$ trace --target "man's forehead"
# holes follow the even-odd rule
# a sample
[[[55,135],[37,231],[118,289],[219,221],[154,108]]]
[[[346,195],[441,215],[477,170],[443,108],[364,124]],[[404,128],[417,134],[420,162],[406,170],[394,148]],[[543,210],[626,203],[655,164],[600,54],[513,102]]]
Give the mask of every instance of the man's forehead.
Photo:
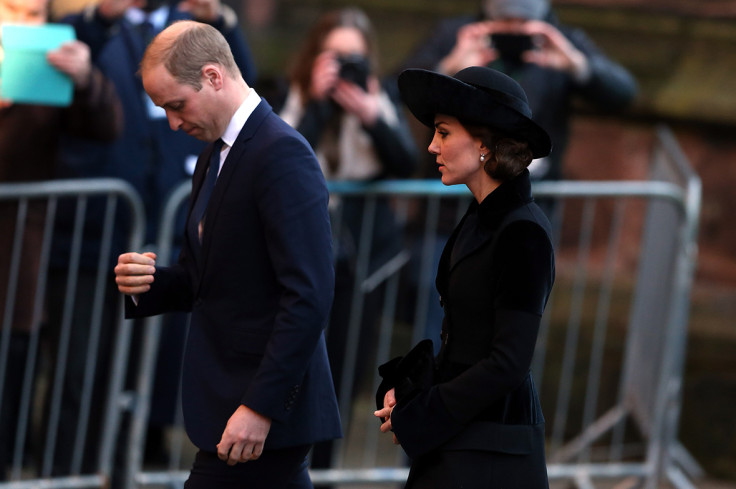
[[[178,102],[185,100],[189,94],[193,90],[190,86],[180,83],[160,64],[147,70],[142,73],[144,88],[154,103],[159,106],[171,105]]]

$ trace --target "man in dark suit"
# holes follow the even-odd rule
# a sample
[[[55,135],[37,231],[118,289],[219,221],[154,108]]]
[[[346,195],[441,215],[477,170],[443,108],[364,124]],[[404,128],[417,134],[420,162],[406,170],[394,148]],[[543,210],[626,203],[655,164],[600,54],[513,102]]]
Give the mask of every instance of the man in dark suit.
[[[89,45],[93,62],[112,82],[123,106],[124,126],[118,138],[110,142],[101,142],[75,136],[63,137],[60,148],[60,160],[55,176],[59,178],[84,178],[105,177],[120,178],[132,185],[141,196],[147,217],[144,238],[146,243],[156,243],[160,217],[171,193],[179,184],[190,179],[199,153],[206,147],[206,142],[169,130],[165,112],[150,102],[136,73],[146,47],[154,35],[177,20],[195,20],[207,23],[218,29],[229,42],[235,60],[246,82],[252,86],[256,79],[256,65],[235,11],[220,0],[99,0],[88,5],[84,10],[65,17],[62,21],[73,26],[78,38]],[[163,335],[168,338],[159,348],[146,440],[146,462],[159,462],[165,454],[165,428],[174,423],[178,393],[176,387],[185,337],[185,318],[183,314],[169,314],[163,324]],[[73,330],[83,332],[91,321],[92,307],[85,299],[97,290],[97,259],[103,249],[102,232],[105,214],[101,200],[93,200],[88,207],[91,211],[85,221],[83,250],[86,258],[79,271],[78,296],[73,322]],[[74,206],[61,206],[54,235],[55,239],[50,278],[50,326],[59,330],[65,297],[66,271],[69,267],[70,251],[74,241]],[[131,219],[122,205],[118,212],[113,233],[111,258],[126,250]],[[105,315],[116,314],[115,290],[105,290]],[[83,371],[85,355],[70,355],[69,368]],[[80,333],[76,348],[85,352],[87,335]],[[185,210],[176,214],[177,229],[183,229]],[[181,241],[182,235],[178,232],[174,239],[176,257]],[[74,438],[59,439],[60,445],[73,444]],[[138,342],[140,324],[136,324],[133,342]],[[106,362],[100,361],[101,375],[109,369]],[[109,349],[108,340],[102,345]]]
[[[140,66],[144,87],[155,104],[165,109],[171,128],[212,143],[200,155],[193,177],[192,199],[179,263],[170,267],[155,267],[155,253],[128,253],[121,255],[115,269],[119,291],[132,297],[127,302],[127,316],[139,317],[174,310],[191,311],[191,325],[185,353],[183,377],[183,408],[187,433],[199,450],[186,487],[190,489],[218,487],[311,488],[305,460],[312,443],[341,436],[339,416],[327,358],[323,332],[333,295],[334,279],[326,185],[315,157],[305,139],[279,118],[242,78],[223,35],[209,25],[186,20],[171,25],[152,41]]]

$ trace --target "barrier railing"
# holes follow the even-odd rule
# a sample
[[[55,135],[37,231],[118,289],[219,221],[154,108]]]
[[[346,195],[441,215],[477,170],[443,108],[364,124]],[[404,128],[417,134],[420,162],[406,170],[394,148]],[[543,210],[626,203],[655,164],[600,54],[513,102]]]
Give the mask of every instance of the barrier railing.
[[[652,156],[650,181],[546,182],[534,183],[534,195],[550,211],[555,229],[557,280],[543,322],[532,367],[547,420],[549,479],[570,481],[581,487],[593,487],[599,480],[633,478],[632,484],[653,488],[666,479],[679,488],[688,488],[700,469],[677,439],[690,293],[696,258],[696,239],[700,199],[700,184],[667,129],[660,129]],[[449,231],[462,214],[471,197],[464,187],[444,187],[439,181],[390,181],[367,184],[330,182],[336,270],[342,280],[339,321],[333,307],[333,320],[327,331],[346,438],[315,449],[311,474],[315,484],[347,484],[398,485],[407,478],[407,462],[400,449],[379,433],[377,421],[372,417],[377,365],[405,351],[422,338],[437,334],[438,309],[433,284],[438,255]],[[130,337],[130,328],[122,328],[115,345],[114,366],[98,475],[86,475],[52,484],[41,478],[34,487],[92,487],[115,470],[121,487],[183,486],[194,452],[181,427],[180,414],[168,434],[168,464],[154,465],[143,458],[162,317],[147,319],[140,339]],[[183,183],[171,196],[162,216],[156,248],[160,264],[171,262],[177,216],[189,196],[190,183]],[[127,371],[136,372],[134,385],[125,385]],[[128,366],[132,341],[139,356]],[[123,432],[118,431],[123,415],[130,416]],[[81,482],[81,477],[94,477],[83,485],[63,485]],[[29,486],[0,484],[0,488]],[[132,239],[131,250],[141,242]]]
[[[696,239],[700,199],[700,182],[683,157],[670,133],[661,127],[653,153],[651,178],[647,181],[585,182],[542,182],[534,184],[534,195],[554,210],[558,279],[544,319],[533,367],[548,422],[548,471],[551,480],[570,480],[580,487],[592,487],[595,480],[632,478],[652,489],[665,478],[680,488],[691,487],[688,476],[698,475],[699,468],[677,439],[689,298],[696,257]],[[439,181],[390,181],[367,184],[330,182],[337,269],[340,274],[340,261],[348,254],[348,313],[328,330],[328,340],[342,324],[343,357],[335,376],[346,437],[328,449],[330,463],[310,470],[315,484],[344,483],[398,484],[404,481],[408,472],[402,451],[380,437],[372,414],[376,366],[426,336],[434,314],[432,292],[438,250],[445,241],[442,232],[458,220],[470,196],[464,187],[443,187]],[[140,458],[128,468],[130,487],[167,483],[179,487],[186,478],[191,449],[184,440],[177,444],[185,450],[162,471],[145,469]],[[374,222],[388,204],[402,245],[397,251],[376,260],[376,235],[387,222]],[[152,376],[150,357],[141,373],[139,396],[145,400]],[[142,453],[145,419],[141,418],[129,449]],[[347,206],[356,199],[361,203],[361,222],[349,222]],[[157,319],[150,320],[148,353],[156,351]],[[163,228],[158,248],[161,254],[174,233]],[[162,222],[171,222],[177,207],[173,202]],[[188,193],[186,184],[176,194],[183,201]],[[371,325],[364,321],[381,304]]]
[[[121,226],[120,215],[125,217],[127,246],[140,247],[145,221],[141,199],[131,186],[118,179],[62,180],[44,182],[0,184],[0,216],[4,234],[0,241],[4,263],[0,267],[2,320],[0,342],[0,426],[0,488],[51,488],[105,487],[109,485],[113,466],[112,446],[118,432],[119,406],[115,387],[123,377],[128,357],[120,351],[117,363],[107,364],[113,344],[120,345],[129,332],[120,319],[120,296],[109,292],[115,286],[110,281],[114,231]],[[95,243],[94,257],[85,246],[90,240]]]

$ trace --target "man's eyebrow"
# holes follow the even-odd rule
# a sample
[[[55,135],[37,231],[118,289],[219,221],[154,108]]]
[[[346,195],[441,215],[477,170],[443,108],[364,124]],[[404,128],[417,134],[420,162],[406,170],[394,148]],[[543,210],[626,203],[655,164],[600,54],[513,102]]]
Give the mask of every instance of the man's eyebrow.
[[[181,105],[182,102],[183,104],[183,100],[178,99],[174,100],[168,101],[160,105],[160,107],[165,108],[169,107],[167,108],[173,109],[175,105],[176,106]]]

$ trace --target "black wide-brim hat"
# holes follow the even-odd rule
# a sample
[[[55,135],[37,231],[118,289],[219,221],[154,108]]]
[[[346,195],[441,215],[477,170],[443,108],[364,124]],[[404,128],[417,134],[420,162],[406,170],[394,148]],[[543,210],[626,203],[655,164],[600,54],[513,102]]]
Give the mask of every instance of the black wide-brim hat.
[[[512,138],[528,142],[534,158],[546,157],[551,151],[552,144],[548,133],[532,119],[532,115],[525,92],[517,82],[503,73],[490,68],[477,66],[463,69],[451,77],[434,72],[420,69],[407,69],[399,75],[398,84],[401,95],[408,108],[421,123],[434,129],[434,119],[436,114],[444,114],[458,118],[462,122],[477,124],[492,128]]]

